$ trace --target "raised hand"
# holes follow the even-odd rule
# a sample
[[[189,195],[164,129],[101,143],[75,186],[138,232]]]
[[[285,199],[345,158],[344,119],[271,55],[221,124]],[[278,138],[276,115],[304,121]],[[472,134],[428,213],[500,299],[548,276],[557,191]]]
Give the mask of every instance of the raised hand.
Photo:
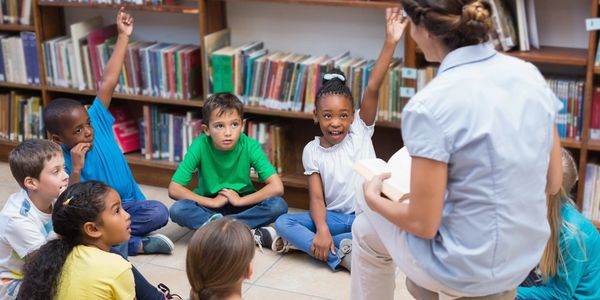
[[[124,7],[121,7],[118,13],[116,21],[118,32],[120,34],[124,34],[129,37],[132,33],[134,20],[132,16],[126,12]]]
[[[386,8],[386,39],[388,42],[397,43],[402,36],[408,24],[408,18],[402,16],[402,9],[398,7],[392,8]]]

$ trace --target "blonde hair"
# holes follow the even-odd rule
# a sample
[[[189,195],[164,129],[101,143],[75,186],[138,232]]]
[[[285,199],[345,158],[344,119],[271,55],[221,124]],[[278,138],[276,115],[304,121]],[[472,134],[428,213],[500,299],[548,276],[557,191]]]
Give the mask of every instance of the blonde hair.
[[[254,241],[249,228],[244,223],[230,218],[225,218],[208,223],[195,232],[189,243],[186,260],[186,273],[191,286],[190,300],[203,300],[224,298],[235,292],[236,284],[247,274],[255,252]]]
[[[559,266],[568,274],[564,260],[563,254],[560,248],[560,240],[561,230],[563,227],[570,232],[577,233],[576,238],[580,248],[585,255],[585,245],[579,233],[579,229],[574,225],[563,220],[562,215],[562,206],[565,204],[570,205],[574,205],[568,194],[578,180],[577,166],[573,158],[568,150],[562,148],[562,157],[563,179],[562,185],[560,191],[555,195],[551,195],[547,197],[547,204],[548,208],[547,215],[551,231],[550,237],[543,254],[539,266],[539,270],[543,280],[546,281],[550,278],[556,275]]]

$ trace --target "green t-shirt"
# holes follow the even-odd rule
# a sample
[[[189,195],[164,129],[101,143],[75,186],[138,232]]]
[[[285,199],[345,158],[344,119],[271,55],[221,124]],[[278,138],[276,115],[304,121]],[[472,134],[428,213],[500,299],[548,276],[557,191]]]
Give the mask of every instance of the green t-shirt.
[[[216,196],[221,189],[226,188],[234,190],[242,197],[256,191],[250,179],[250,168],[253,167],[258,175],[261,182],[277,172],[268,160],[257,141],[242,133],[234,149],[229,151],[222,151],[215,148],[211,138],[203,133],[194,140],[173,176],[172,181],[185,186],[191,181],[194,172],[197,168],[199,172],[198,181],[198,187],[193,192],[199,195],[212,198]]]

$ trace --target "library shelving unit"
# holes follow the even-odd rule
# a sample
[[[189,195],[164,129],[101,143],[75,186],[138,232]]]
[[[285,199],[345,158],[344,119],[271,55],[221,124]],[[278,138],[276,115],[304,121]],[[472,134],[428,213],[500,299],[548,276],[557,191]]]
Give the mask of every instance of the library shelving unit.
[[[66,0],[35,0],[32,7],[33,25],[28,26],[0,24],[0,32],[35,31],[37,38],[38,55],[41,74],[41,86],[34,86],[0,82],[0,90],[21,90],[41,94],[44,105],[56,97],[67,96],[78,99],[90,99],[95,95],[95,91],[51,86],[47,84],[43,62],[42,43],[54,37],[66,35],[68,24],[65,24],[65,8],[94,8],[117,9],[121,5],[71,2]],[[590,33],[590,45],[588,49],[577,49],[554,47],[547,47],[527,52],[509,52],[509,54],[534,63],[547,64],[580,68],[586,73],[586,82],[583,137],[581,141],[575,140],[563,140],[561,145],[579,152],[580,182],[577,191],[577,204],[581,207],[585,166],[589,151],[600,152],[600,142],[590,142],[587,138],[590,118],[592,82],[595,74],[600,74],[600,69],[593,70],[593,59],[596,43],[596,32]],[[316,135],[319,135],[319,130],[312,122],[312,116],[307,113],[290,112],[250,106],[245,108],[245,113],[253,117],[275,118],[286,123],[290,128],[285,138],[286,148],[290,149],[285,170],[281,175],[286,188],[285,197],[291,207],[308,208],[307,182],[302,174],[301,153],[304,145]],[[199,0],[192,4],[155,6],[133,5],[125,5],[127,10],[157,13],[157,18],[163,13],[197,15],[201,52],[204,51],[203,36],[227,28],[226,11],[226,1],[237,1]],[[129,153],[126,157],[138,183],[166,187],[178,164],[169,162],[144,159],[140,153]],[[177,100],[155,97],[122,94],[116,93],[113,98],[115,102],[129,105],[135,115],[141,115],[141,105],[150,104],[182,110],[199,110],[202,106],[207,88],[203,86],[203,97],[196,99]],[[403,144],[399,130],[400,126],[399,122],[378,122],[373,141],[378,156],[387,159]],[[360,9],[382,9],[398,5],[398,1],[334,0],[253,0],[258,2],[353,7]],[[404,64],[410,68],[424,65],[424,57],[407,33],[404,46]],[[0,160],[6,160],[8,152],[15,147],[16,142],[0,140]],[[594,16],[598,14],[597,1],[592,0],[592,8]],[[205,67],[207,63],[202,56],[201,60],[203,76],[207,76]]]

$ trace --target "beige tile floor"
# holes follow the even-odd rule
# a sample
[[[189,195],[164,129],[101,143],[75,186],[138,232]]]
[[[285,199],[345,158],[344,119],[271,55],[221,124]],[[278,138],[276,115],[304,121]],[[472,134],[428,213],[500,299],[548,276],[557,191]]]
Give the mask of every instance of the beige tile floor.
[[[243,299],[349,299],[350,277],[348,272],[342,271],[333,273],[325,264],[316,261],[301,253],[290,253],[282,256],[266,249],[263,254],[257,250],[254,262],[254,276],[243,285]],[[165,283],[173,291],[182,295],[187,295],[190,287],[185,272],[185,257],[187,249],[187,243],[192,235],[191,231],[170,222],[158,232],[168,235],[175,242],[175,251],[170,255],[146,255],[130,257],[130,260],[151,283]],[[2,206],[10,194],[17,191],[19,187],[11,176],[8,164],[0,162],[0,206]],[[165,188],[141,185],[141,188],[149,199],[157,199],[169,206],[173,203],[168,197]],[[406,290],[404,282],[404,275],[400,273],[397,275],[395,299],[413,299]]]

